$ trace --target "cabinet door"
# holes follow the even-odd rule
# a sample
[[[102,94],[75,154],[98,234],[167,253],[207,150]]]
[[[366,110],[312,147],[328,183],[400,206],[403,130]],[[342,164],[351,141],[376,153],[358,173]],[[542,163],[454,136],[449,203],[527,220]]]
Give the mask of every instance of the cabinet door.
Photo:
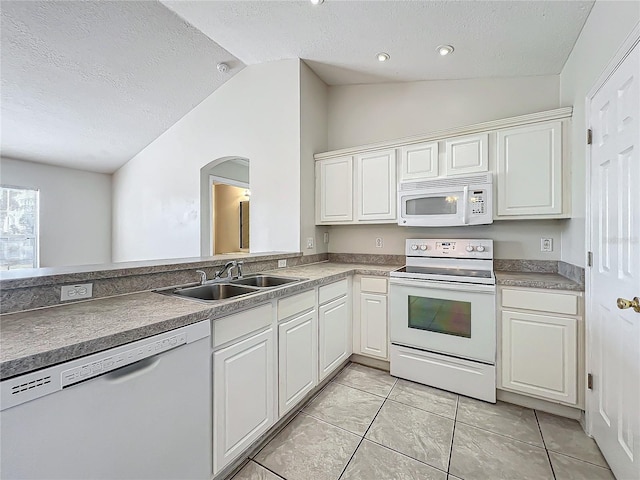
[[[502,311],[502,384],[504,388],[556,401],[572,404],[577,403],[577,319],[506,311]]]
[[[318,223],[334,223],[349,222],[353,220],[353,171],[352,156],[325,160],[316,161],[316,177],[317,181],[316,186],[317,192],[316,199],[318,203]]]
[[[372,356],[387,359],[388,332],[387,309],[387,296],[378,294],[360,293],[360,321],[361,335],[360,345],[361,353]]]
[[[356,189],[357,221],[396,220],[397,187],[396,182],[396,149],[368,153],[356,156],[357,185]]]
[[[406,181],[411,180],[413,181],[436,177],[438,176],[438,142],[431,142],[405,146],[401,148],[401,156],[400,181]]]
[[[446,170],[445,175],[449,176],[453,175],[468,174],[488,171],[488,133],[457,137],[445,141],[445,166]]]
[[[554,121],[503,130],[498,132],[497,197],[497,216],[562,214],[562,122]]]
[[[213,381],[213,404],[214,474],[220,471],[242,452],[247,447],[273,425],[275,418],[274,399],[275,401],[274,333],[273,328],[213,353],[214,374]]]
[[[314,310],[279,325],[278,329],[279,359],[279,412],[281,417],[298,403],[301,399],[317,385],[317,334],[316,311]]]
[[[321,381],[350,356],[352,348],[350,334],[351,327],[350,316],[348,308],[348,298],[345,296],[319,307],[319,381]]]

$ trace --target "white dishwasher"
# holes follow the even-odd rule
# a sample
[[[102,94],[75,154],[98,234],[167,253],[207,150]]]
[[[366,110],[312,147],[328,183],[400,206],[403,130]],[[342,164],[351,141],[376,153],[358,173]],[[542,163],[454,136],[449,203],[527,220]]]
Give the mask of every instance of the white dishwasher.
[[[119,347],[0,382],[1,393],[0,430],[0,476],[4,479],[131,479],[187,479],[210,480],[212,471],[211,458],[211,402],[210,321],[204,321]]]

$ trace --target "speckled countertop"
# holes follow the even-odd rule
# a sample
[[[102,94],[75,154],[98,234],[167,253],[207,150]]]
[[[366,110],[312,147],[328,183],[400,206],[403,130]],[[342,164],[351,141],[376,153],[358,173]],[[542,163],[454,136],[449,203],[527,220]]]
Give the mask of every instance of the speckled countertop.
[[[118,346],[210,318],[215,319],[264,302],[338,280],[353,274],[388,276],[389,272],[399,266],[344,264],[326,262],[276,270],[272,274],[309,279],[304,281],[239,298],[217,302],[213,304],[148,292],[111,297],[0,316],[0,380],[33,371]]]
[[[557,273],[525,272],[499,271],[495,271],[496,283],[502,286],[512,286],[547,289],[577,291],[584,291],[584,286],[572,280]]]

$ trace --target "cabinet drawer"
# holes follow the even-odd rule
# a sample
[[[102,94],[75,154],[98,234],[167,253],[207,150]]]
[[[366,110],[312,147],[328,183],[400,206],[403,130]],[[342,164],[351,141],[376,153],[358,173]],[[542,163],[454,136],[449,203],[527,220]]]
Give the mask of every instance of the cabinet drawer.
[[[361,280],[361,291],[366,292],[386,294],[387,292],[387,282],[386,278],[380,278],[363,277]]]
[[[278,321],[285,319],[297,314],[315,308],[315,292],[311,290],[306,292],[305,292],[281,299],[278,302],[278,309],[277,313]]]
[[[502,306],[507,307],[550,312],[571,315],[578,315],[578,296],[570,294],[552,293],[522,290],[502,289]]]
[[[319,288],[319,304],[323,304],[329,301],[344,295],[348,293],[348,279],[344,279],[339,281],[323,286]]]
[[[272,306],[270,303],[262,306],[225,317],[219,319],[213,320],[213,346],[216,347],[235,339],[270,325],[272,320]]]

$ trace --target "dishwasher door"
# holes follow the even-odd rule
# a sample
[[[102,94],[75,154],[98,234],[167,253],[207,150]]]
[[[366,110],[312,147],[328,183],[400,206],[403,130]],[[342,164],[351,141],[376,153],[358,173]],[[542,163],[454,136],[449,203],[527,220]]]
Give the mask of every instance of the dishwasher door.
[[[40,397],[0,411],[1,452],[0,475],[3,479],[137,479],[188,479],[209,480],[212,472],[211,395],[209,321],[200,323],[37,372],[40,379],[49,377],[49,383],[60,382],[60,388]],[[63,388],[64,378],[93,366],[99,371],[93,377]],[[130,364],[100,375],[115,360],[127,363],[127,356]],[[32,374],[1,382],[22,385],[14,382]],[[189,328],[197,326],[200,332],[189,335]],[[174,339],[179,339],[184,345],[170,346]],[[167,351],[156,354],[154,349]],[[7,389],[3,386],[3,401]],[[206,336],[201,335],[206,327]]]

